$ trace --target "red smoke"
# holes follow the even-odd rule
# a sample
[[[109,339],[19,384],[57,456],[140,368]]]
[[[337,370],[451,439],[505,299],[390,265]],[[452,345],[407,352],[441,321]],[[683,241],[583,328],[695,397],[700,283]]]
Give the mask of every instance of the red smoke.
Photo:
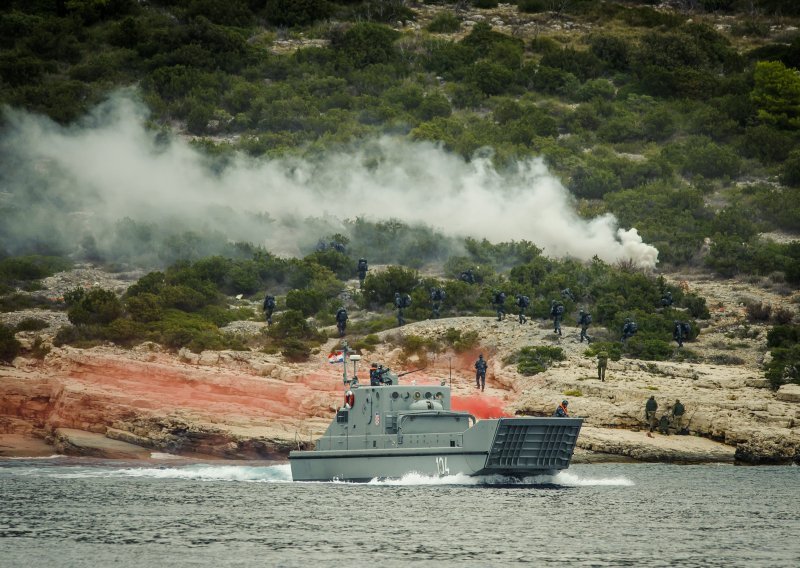
[[[469,412],[479,419],[508,417],[512,416],[503,410],[503,401],[498,398],[479,394],[465,396],[451,396],[451,408],[454,410]]]

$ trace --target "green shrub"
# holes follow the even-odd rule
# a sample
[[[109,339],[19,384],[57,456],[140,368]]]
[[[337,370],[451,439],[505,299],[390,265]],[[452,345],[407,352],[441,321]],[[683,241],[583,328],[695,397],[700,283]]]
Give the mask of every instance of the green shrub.
[[[450,116],[452,111],[449,100],[441,93],[435,92],[425,97],[421,102],[418,109],[418,115],[423,121],[431,120],[437,117],[446,117]]]
[[[293,362],[302,362],[306,361],[310,358],[311,348],[302,341],[297,339],[290,339],[292,338],[284,340],[281,344],[281,355],[287,360]]]
[[[300,311],[294,310],[286,310],[269,329],[268,334],[270,337],[280,342],[290,339],[310,340],[319,342],[323,338],[321,333],[310,325]]]
[[[552,3],[545,0],[517,0],[517,5],[520,12],[527,13],[536,13],[548,11],[551,7]]]
[[[5,325],[0,325],[0,361],[7,362],[11,362],[19,353],[21,349],[21,344],[15,339],[13,330]]]
[[[710,313],[706,304],[706,299],[702,297],[692,294],[688,294],[681,300],[680,304],[686,308],[693,318],[700,319],[710,319]]]
[[[628,355],[632,357],[647,360],[661,361],[670,359],[674,350],[669,342],[659,339],[649,339],[643,333],[642,336],[635,336],[628,340],[625,350]]]
[[[278,26],[306,26],[320,19],[326,18],[330,13],[331,4],[325,0],[265,0],[264,5],[264,14],[269,23]]]
[[[61,257],[31,255],[33,256],[20,256],[7,258],[0,260],[0,282],[6,282],[37,280],[50,276],[61,271],[67,270],[73,265],[70,261]]]
[[[393,303],[395,291],[401,294],[410,294],[417,285],[419,277],[416,271],[397,266],[390,266],[385,271],[379,272],[369,272],[366,277],[364,284],[363,295],[370,306],[377,306]]]
[[[325,305],[326,299],[325,295],[318,291],[313,289],[306,289],[302,290],[295,289],[288,292],[286,296],[286,305],[287,309],[300,311],[306,317],[316,314]]]
[[[602,351],[606,352],[611,360],[616,361],[620,361],[622,354],[622,344],[617,341],[593,341],[583,354],[588,357],[594,358]]]
[[[18,323],[15,327],[15,332],[24,331],[39,331],[48,327],[48,323],[46,321],[36,318],[25,318]]]
[[[465,352],[477,346],[479,342],[479,335],[477,331],[465,331],[463,332],[454,328],[450,327],[444,333],[442,337],[443,342],[450,347],[457,353]]]
[[[461,22],[459,18],[450,12],[439,12],[431,21],[426,28],[429,32],[436,33],[453,33],[458,32],[461,26]]]
[[[67,314],[70,322],[76,325],[102,325],[107,324],[120,317],[123,313],[123,306],[121,302],[112,291],[100,289],[93,289],[88,292],[77,302],[70,307]]]
[[[160,297],[150,293],[144,292],[127,298],[125,301],[126,312],[136,321],[145,323],[160,320],[163,315],[163,305]]]
[[[342,53],[354,68],[359,69],[371,64],[392,63],[397,57],[398,53],[393,42],[399,37],[399,33],[383,25],[367,22],[361,22],[355,24],[340,35],[333,35],[330,45],[337,51]]]
[[[517,370],[520,374],[528,376],[534,375],[543,372],[556,361],[562,361],[566,359],[563,349],[559,347],[549,346],[532,346],[523,348],[502,360],[506,364],[517,364]]]

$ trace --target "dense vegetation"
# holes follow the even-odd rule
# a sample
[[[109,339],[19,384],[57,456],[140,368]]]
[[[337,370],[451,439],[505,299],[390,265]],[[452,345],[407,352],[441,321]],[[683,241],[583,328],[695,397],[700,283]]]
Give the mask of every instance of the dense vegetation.
[[[192,350],[257,347],[270,351],[279,350],[288,357],[303,360],[326,337],[316,328],[333,325],[336,308],[342,304],[359,317],[349,327],[351,341],[364,347],[375,342],[364,336],[395,326],[393,298],[395,292],[411,295],[412,303],[404,314],[408,321],[431,318],[430,288],[441,287],[447,292],[440,315],[493,315],[492,297],[498,289],[507,293],[506,310],[515,314],[514,294],[528,295],[532,301],[527,315],[544,321],[549,318],[551,300],[561,301],[565,307],[565,325],[569,325],[581,306],[593,312],[594,322],[610,331],[593,336],[598,342],[617,342],[625,318],[634,318],[640,327],[636,337],[614,351],[649,360],[686,357],[670,345],[673,320],[690,321],[695,338],[700,320],[710,317],[703,299],[641,272],[607,264],[597,259],[590,263],[546,258],[536,246],[528,242],[494,243],[467,240],[467,256],[453,257],[445,264],[451,268],[481,264],[480,281],[473,284],[454,278],[421,277],[415,270],[397,265],[367,273],[363,290],[344,302],[339,296],[357,259],[336,251],[336,261],[341,277],[328,265],[331,256],[315,252],[302,259],[281,259],[261,250],[245,261],[213,256],[193,263],[180,261],[163,272],[151,272],[129,288],[122,299],[103,289],[75,289],[65,299],[72,327],[61,330],[56,342],[89,345],[105,340],[126,346],[149,339],[175,349],[186,347]],[[262,336],[246,340],[219,330],[232,321],[261,318],[246,298],[259,302],[266,291],[279,297],[275,324]],[[435,352],[445,347],[459,351],[473,347],[478,336],[450,330],[434,343],[413,344],[413,339],[404,339],[403,348],[422,357],[425,350]],[[676,301],[672,307],[662,308],[661,297],[668,290]],[[231,305],[231,295],[247,296],[237,305]],[[534,362],[525,363],[520,359],[521,367],[534,369]]]
[[[662,264],[705,263],[722,275],[782,273],[790,283],[800,282],[800,246],[762,242],[757,235],[766,229],[800,229],[800,73],[800,33],[772,34],[770,14],[797,14],[796,2],[758,2],[754,12],[750,2],[699,2],[692,13],[660,12],[645,3],[519,1],[519,13],[534,16],[544,31],[531,37],[498,32],[486,24],[464,25],[463,3],[438,2],[437,15],[420,31],[392,24],[417,18],[412,2],[289,0],[155,0],[145,5],[132,0],[8,1],[0,12],[0,102],[42,112],[63,123],[74,120],[115,88],[137,83],[157,122],[180,121],[192,135],[238,135],[237,142],[199,144],[218,158],[237,149],[255,155],[313,154],[381,133],[435,141],[468,158],[481,147],[491,147],[498,166],[526,156],[541,155],[576,195],[586,216],[612,211],[624,226],[636,226],[646,241],[658,247]],[[553,17],[579,22],[589,31],[578,34],[548,31]],[[719,13],[737,16],[722,32],[712,25]],[[179,250],[163,255],[167,264],[180,258],[180,243],[170,243]],[[700,253],[705,238],[711,239],[707,253]],[[473,2],[475,8],[497,4]]]
[[[687,12],[659,10],[650,2],[518,0],[519,17],[533,17],[535,33],[522,29],[492,29],[487,17],[466,19],[498,4],[492,1],[264,0],[11,0],[0,7],[0,102],[45,114],[63,124],[71,123],[115,89],[135,85],[152,114],[152,127],[178,123],[222,169],[236,150],[252,156],[314,156],[379,134],[435,142],[467,159],[488,146],[500,171],[520,158],[540,155],[575,195],[580,214],[590,218],[609,211],[659,249],[664,265],[705,265],[721,275],[754,274],[795,285],[800,281],[800,243],[782,244],[761,239],[758,233],[776,229],[796,233],[800,226],[800,36],[791,26],[800,14],[797,2],[714,0],[686,3]],[[352,277],[356,257],[404,265],[369,276],[354,305],[384,312],[372,322],[352,322],[367,334],[387,324],[394,291],[411,294],[410,319],[429,317],[428,290],[438,282],[413,272],[427,261],[445,262],[448,277],[473,267],[477,284],[446,279],[446,314],[489,314],[493,289],[530,295],[534,316],[546,318],[549,302],[568,286],[578,299],[566,301],[570,315],[582,304],[616,334],[626,316],[636,318],[640,331],[626,347],[628,354],[652,359],[674,356],[669,344],[671,320],[708,317],[702,301],[673,290],[679,308],[660,310],[657,303],[664,286],[652,278],[620,267],[547,258],[531,243],[494,244],[468,240],[462,245],[429,229],[396,222],[349,221],[340,237],[348,251],[325,250],[287,261],[247,244],[229,244],[224,235],[164,234],[140,221],[124,219],[106,253],[90,242],[55,252],[93,261],[141,262],[168,267],[136,284],[121,301],[90,292],[70,299],[69,317],[78,325],[59,340],[132,342],[147,337],[174,347],[240,346],[236,339],[220,334],[219,327],[239,316],[227,306],[226,295],[280,293],[285,324],[265,339],[265,346],[303,355],[320,338],[299,319],[312,316],[318,325],[330,325],[342,279]],[[0,285],[4,310],[35,301],[25,294],[8,295],[15,287],[31,287],[61,261],[42,257],[8,258],[2,220],[19,214],[7,200],[0,200]],[[579,24],[570,32],[563,31],[565,21]],[[30,254],[47,252],[31,242]],[[320,222],[319,236],[330,231]]]

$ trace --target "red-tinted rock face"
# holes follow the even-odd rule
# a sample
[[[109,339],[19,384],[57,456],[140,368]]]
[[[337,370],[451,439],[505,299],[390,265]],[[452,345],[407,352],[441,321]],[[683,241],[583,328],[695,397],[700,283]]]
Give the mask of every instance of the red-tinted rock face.
[[[140,441],[157,449],[202,451],[232,457],[246,457],[284,452],[300,436],[306,444],[312,430],[319,430],[327,423],[340,394],[334,370],[324,368],[303,373],[273,364],[270,377],[260,376],[255,368],[264,369],[260,354],[239,354],[236,359],[220,360],[221,367],[189,365],[168,354],[135,352],[106,348],[83,350],[68,348],[54,351],[42,364],[0,368],[0,433],[29,433],[38,429],[51,433],[57,428],[69,428],[104,434],[111,427],[121,431],[136,429]],[[192,427],[164,426],[170,420]],[[193,430],[178,437],[171,430]]]

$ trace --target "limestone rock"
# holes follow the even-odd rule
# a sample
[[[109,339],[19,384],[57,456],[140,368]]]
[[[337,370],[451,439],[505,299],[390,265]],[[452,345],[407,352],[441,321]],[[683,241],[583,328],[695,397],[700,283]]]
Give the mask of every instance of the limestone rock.
[[[150,452],[138,446],[125,442],[108,438],[101,434],[88,432],[74,429],[60,428],[55,430],[54,445],[57,451],[66,455],[87,456],[114,459],[141,459],[149,457]]]
[[[778,400],[795,403],[800,402],[800,385],[792,384],[781,385],[776,394],[776,397]]]

